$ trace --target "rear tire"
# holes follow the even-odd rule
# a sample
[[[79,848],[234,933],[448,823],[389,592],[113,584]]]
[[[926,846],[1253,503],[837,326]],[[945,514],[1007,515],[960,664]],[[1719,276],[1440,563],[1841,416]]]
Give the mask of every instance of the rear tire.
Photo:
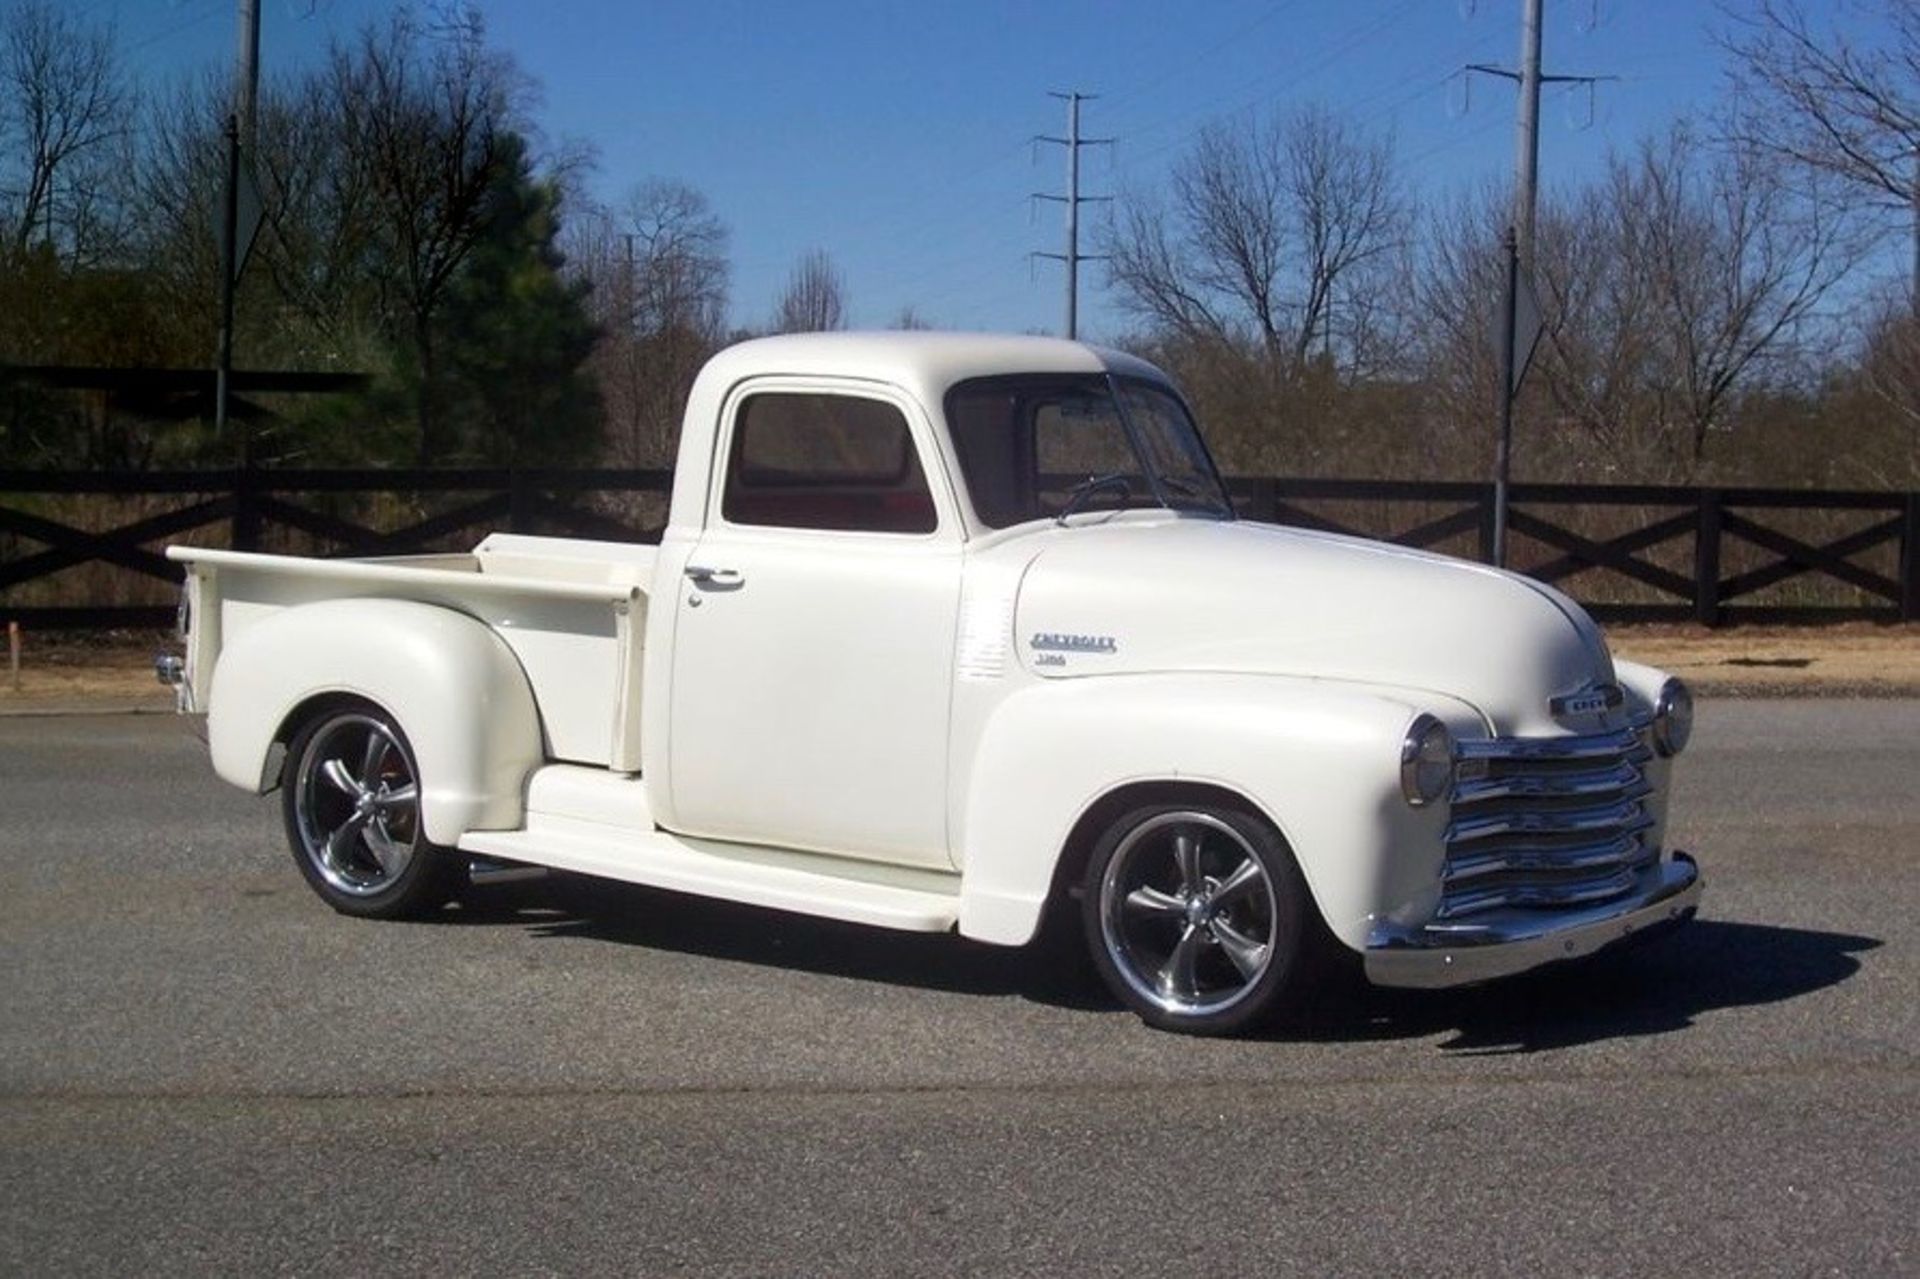
[[[463,867],[456,855],[427,841],[421,817],[418,767],[406,735],[386,712],[366,701],[333,703],[309,719],[291,741],[282,770],[283,816],[292,856],[312,889],[335,910],[355,917],[389,919],[418,916],[439,909],[454,895]]]
[[[1093,962],[1115,995],[1151,1026],[1180,1033],[1221,1036],[1251,1029],[1298,1005],[1317,917],[1308,890],[1284,841],[1267,822],[1235,808],[1204,804],[1162,804],[1135,809],[1120,816],[1099,839],[1090,857],[1082,898],[1083,929]]]

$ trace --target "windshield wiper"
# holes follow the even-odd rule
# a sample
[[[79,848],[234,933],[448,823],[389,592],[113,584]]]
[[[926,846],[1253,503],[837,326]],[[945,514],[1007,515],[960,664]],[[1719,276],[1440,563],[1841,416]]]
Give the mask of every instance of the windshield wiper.
[[[1095,493],[1107,489],[1117,488],[1123,502],[1131,496],[1132,491],[1129,476],[1121,472],[1113,472],[1097,476],[1093,476],[1073,486],[1068,492],[1065,504],[1056,517],[1057,524],[1064,526],[1069,516],[1075,513],[1086,499]]]
[[[1229,515],[1234,514],[1231,504],[1216,493],[1207,492],[1197,485],[1178,477],[1162,474],[1158,480],[1163,487],[1179,496],[1201,504],[1208,509]]]

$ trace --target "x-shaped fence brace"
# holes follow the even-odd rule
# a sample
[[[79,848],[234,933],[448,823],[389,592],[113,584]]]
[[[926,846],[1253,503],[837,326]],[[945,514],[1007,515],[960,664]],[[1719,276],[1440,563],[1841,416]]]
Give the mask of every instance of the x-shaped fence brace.
[[[1587,571],[1609,571],[1675,598],[1671,606],[1600,606],[1598,611],[1616,613],[1690,612],[1712,621],[1725,606],[1802,574],[1823,574],[1887,602],[1905,618],[1915,617],[1915,556],[1920,537],[1920,494],[1853,492],[1825,494],[1774,490],[1665,489],[1647,487],[1517,486],[1508,520],[1512,530],[1563,553],[1524,567],[1529,576],[1553,584]],[[1492,486],[1321,481],[1297,482],[1250,480],[1235,482],[1235,493],[1258,517],[1284,524],[1426,548],[1479,528],[1484,536],[1491,521]],[[1407,529],[1384,533],[1352,527],[1290,499],[1293,495],[1320,500],[1460,502],[1462,509]],[[1681,507],[1686,509],[1609,538],[1591,538],[1538,512],[1541,506],[1582,505]],[[1726,508],[1732,507],[1885,514],[1876,523],[1824,541],[1807,541]],[[1772,562],[1727,578],[1719,569],[1724,539],[1738,539],[1773,554]],[[1681,538],[1693,539],[1696,571],[1691,577],[1645,558],[1644,553]],[[1858,563],[1855,558],[1891,543],[1901,560],[1897,580]]]
[[[671,478],[668,472],[336,472],[224,473],[218,483],[183,472],[156,476],[0,473],[0,491],[198,495],[190,504],[96,532],[0,503],[0,531],[40,543],[44,548],[0,564],[0,591],[95,560],[171,583],[182,579],[179,567],[145,547],[152,543],[230,520],[236,544],[251,542],[263,526],[276,523],[331,544],[333,554],[358,556],[414,553],[464,529],[509,525],[612,540],[654,541],[659,531],[642,529],[552,496],[600,491],[667,493]],[[1823,574],[1889,604],[1903,618],[1916,616],[1916,554],[1920,549],[1920,494],[1572,486],[1515,486],[1511,530],[1561,553],[1525,568],[1537,580],[1555,584],[1587,571],[1611,572],[1675,599],[1672,605],[1602,607],[1596,611],[1694,615],[1713,621],[1726,605],[1803,574]],[[1263,520],[1353,536],[1381,536],[1301,505],[1304,501],[1459,504],[1459,509],[1384,536],[1390,542],[1425,549],[1477,530],[1484,544],[1490,524],[1492,488],[1479,484],[1239,479],[1230,484],[1248,514]],[[298,493],[424,493],[477,492],[476,498],[397,528],[383,529],[287,500]],[[1590,537],[1540,513],[1542,507],[1583,506],[1683,508],[1641,527],[1607,538]],[[1872,524],[1823,541],[1807,541],[1728,508],[1856,512],[1882,516]],[[1740,539],[1776,557],[1759,567],[1724,578],[1718,568],[1725,539]],[[1647,552],[1684,537],[1694,540],[1695,574],[1689,576],[1645,558]],[[1899,575],[1891,577],[1858,563],[1858,557],[1890,543],[1898,549]],[[0,614],[57,613],[70,621],[96,613],[105,621],[154,610],[13,610],[0,602]]]
[[[1819,545],[1810,544],[1728,511],[1721,514],[1721,529],[1781,557],[1773,563],[1718,583],[1722,602],[1753,593],[1804,572],[1821,572],[1899,605],[1902,601],[1902,584],[1851,562],[1850,558],[1887,543],[1898,543],[1906,521],[1904,513]]]
[[[231,518],[235,506],[232,496],[222,496],[119,526],[104,533],[95,533],[22,511],[0,507],[0,532],[13,533],[43,543],[47,549],[0,565],[0,590],[94,560],[176,583],[182,578],[179,566],[145,549],[143,544]]]
[[[557,499],[546,490],[665,492],[671,477],[663,472],[476,472],[456,477],[422,473],[297,472],[239,477],[224,472],[216,482],[175,473],[155,476],[150,487],[141,485],[141,476],[0,473],[0,493],[26,491],[77,493],[215,495],[97,532],[0,502],[0,532],[41,544],[42,549],[0,563],[0,592],[93,561],[174,584],[183,579],[182,567],[147,548],[149,544],[229,522],[235,544],[254,542],[263,528],[276,524],[321,539],[335,555],[370,556],[415,553],[462,529],[508,526],[614,540],[657,541],[660,534]],[[288,500],[283,494],[306,492],[421,492],[473,490],[491,484],[494,490],[401,527],[381,529]],[[0,604],[0,613],[71,625],[97,615],[100,624],[144,624],[166,611],[135,608],[23,609]]]

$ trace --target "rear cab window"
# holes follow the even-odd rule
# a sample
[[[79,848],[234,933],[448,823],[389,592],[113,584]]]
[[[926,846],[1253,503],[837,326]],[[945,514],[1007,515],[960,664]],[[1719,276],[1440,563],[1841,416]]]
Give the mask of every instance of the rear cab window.
[[[740,401],[735,416],[721,503],[723,520],[732,525],[904,534],[934,533],[939,523],[927,478],[902,409],[885,400],[828,392],[773,391],[752,393]]]

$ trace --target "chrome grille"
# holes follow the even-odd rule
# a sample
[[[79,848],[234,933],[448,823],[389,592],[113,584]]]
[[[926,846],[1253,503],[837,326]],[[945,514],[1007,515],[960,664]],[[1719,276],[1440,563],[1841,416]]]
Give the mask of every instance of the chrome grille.
[[[1459,771],[1452,795],[1440,918],[1454,918],[1506,907],[1547,909],[1593,903],[1629,893],[1639,872],[1656,860],[1659,851],[1647,834],[1655,821],[1645,802],[1653,789],[1643,769],[1653,753],[1635,730],[1579,737],[1472,740],[1459,743]]]

